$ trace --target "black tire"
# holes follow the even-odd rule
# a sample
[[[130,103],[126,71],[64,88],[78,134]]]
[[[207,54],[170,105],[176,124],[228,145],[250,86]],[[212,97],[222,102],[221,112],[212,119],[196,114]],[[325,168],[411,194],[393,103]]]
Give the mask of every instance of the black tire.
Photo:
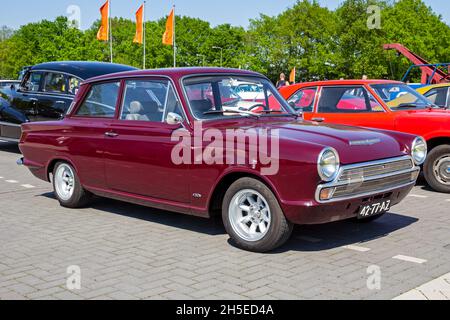
[[[224,198],[222,208],[222,216],[224,225],[227,232],[236,246],[242,249],[253,252],[263,253],[271,251],[283,245],[291,236],[293,229],[293,224],[286,219],[277,199],[271,190],[263,183],[258,180],[250,178],[241,178],[231,185],[227,191]],[[271,222],[264,237],[257,241],[248,241],[244,239],[234,230],[230,217],[230,205],[235,195],[244,190],[252,190],[256,191],[264,197],[270,209]]]
[[[437,162],[441,159],[446,156],[450,158],[450,145],[440,145],[431,150],[424,165],[424,175],[426,180],[428,184],[433,190],[444,193],[450,193],[450,183],[446,184],[439,179],[439,173],[435,171],[434,167]]]
[[[82,186],[79,179],[73,166],[66,162],[58,162],[55,166],[53,172],[53,177],[52,182],[54,190],[54,193],[61,206],[68,208],[80,208],[84,207],[89,204],[92,199],[92,194],[85,190]],[[72,170],[73,174],[73,192],[69,199],[63,199],[58,193],[56,185],[56,180],[55,176],[61,166],[67,166]]]
[[[382,213],[384,214],[381,214],[362,219],[354,218],[353,221],[360,224],[364,224],[373,222],[385,216],[386,214],[387,213]]]

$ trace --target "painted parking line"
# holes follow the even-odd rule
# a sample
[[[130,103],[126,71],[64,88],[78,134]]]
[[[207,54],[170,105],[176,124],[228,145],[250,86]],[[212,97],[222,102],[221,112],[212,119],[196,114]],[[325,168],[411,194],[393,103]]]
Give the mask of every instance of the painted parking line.
[[[411,194],[409,195],[407,196],[409,197],[418,198],[425,199],[423,198],[428,198],[428,196],[421,195]]]
[[[448,202],[450,202],[450,199],[445,200]]]
[[[364,247],[352,245],[347,245],[349,246],[345,246],[342,248],[347,249],[359,252],[367,252],[371,250],[372,249]]]
[[[297,239],[302,240],[313,243],[317,243],[322,241],[322,239],[314,238],[315,237],[304,236],[300,236],[298,237],[297,238]]]
[[[22,188],[31,189],[36,187],[34,186],[29,184],[25,184],[20,186],[24,187]]]
[[[426,260],[417,258],[408,256],[400,255],[396,255],[398,256],[394,256],[393,259],[409,262],[420,264],[426,263],[428,261]]]
[[[15,184],[20,183],[18,181],[14,180],[5,180],[5,182],[13,184]]]

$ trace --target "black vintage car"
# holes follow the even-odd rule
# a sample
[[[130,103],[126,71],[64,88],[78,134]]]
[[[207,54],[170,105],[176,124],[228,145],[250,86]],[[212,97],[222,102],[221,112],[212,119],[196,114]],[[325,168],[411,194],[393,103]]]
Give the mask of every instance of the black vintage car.
[[[55,120],[64,116],[70,105],[82,81],[94,77],[118,72],[135,70],[137,69],[129,66],[116,64],[95,62],[77,62],[55,62],[45,63],[26,68],[21,82],[17,89],[13,86],[5,87],[0,87],[0,136],[1,140],[16,141],[20,140],[21,130],[20,124],[27,122]]]

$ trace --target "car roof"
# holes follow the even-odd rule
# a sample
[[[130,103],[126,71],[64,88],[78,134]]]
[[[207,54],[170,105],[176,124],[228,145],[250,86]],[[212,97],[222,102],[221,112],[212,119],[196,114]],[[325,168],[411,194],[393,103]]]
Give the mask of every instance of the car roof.
[[[174,68],[156,69],[142,70],[123,72],[101,76],[90,79],[84,83],[89,83],[102,81],[116,79],[132,77],[153,76],[161,76],[173,78],[177,78],[177,79],[189,76],[204,75],[225,74],[229,74],[245,76],[251,76],[264,77],[264,76],[256,72],[239,69],[220,68],[204,67],[189,67],[185,68]]]
[[[39,64],[31,67],[30,70],[37,70],[54,71],[63,72],[80,78],[83,80],[102,75],[126,71],[137,70],[136,68],[129,66],[118,64],[106,63],[102,62],[82,61],[62,61],[60,62],[51,62]]]
[[[402,82],[398,81],[375,79],[371,80],[327,80],[311,82],[307,82],[295,84],[291,85],[294,86],[304,87],[309,86],[327,86],[334,85],[332,86],[351,85],[361,85],[382,84],[405,84]]]

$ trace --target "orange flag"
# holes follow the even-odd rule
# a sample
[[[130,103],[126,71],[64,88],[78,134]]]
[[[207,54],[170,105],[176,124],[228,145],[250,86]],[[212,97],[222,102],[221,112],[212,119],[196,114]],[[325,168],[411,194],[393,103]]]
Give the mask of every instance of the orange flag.
[[[290,84],[294,84],[296,80],[296,67],[294,67],[291,72],[290,75],[290,80],[289,78]]]
[[[97,35],[97,39],[101,41],[108,41],[109,39],[109,7],[110,5],[109,0],[107,0],[105,4],[100,8],[101,16],[101,25]]]
[[[143,44],[144,24],[143,25],[144,13],[144,5],[142,5],[138,10],[136,13],[136,33],[133,42]]]
[[[166,25],[166,30],[163,36],[162,43],[165,45],[169,45],[173,46],[174,44],[174,9],[172,9],[167,20]]]

